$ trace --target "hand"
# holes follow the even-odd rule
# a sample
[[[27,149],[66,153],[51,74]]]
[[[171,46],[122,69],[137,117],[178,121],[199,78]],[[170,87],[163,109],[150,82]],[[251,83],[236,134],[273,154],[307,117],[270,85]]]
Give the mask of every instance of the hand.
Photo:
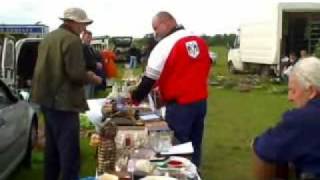
[[[128,94],[128,98],[127,96],[126,101],[128,105],[132,105],[132,94],[131,93],[133,92],[129,92]]]
[[[130,91],[129,94],[129,98],[128,102],[132,105],[135,106],[137,106],[141,103],[137,101],[138,100],[133,99],[133,94],[134,90],[132,91]]]
[[[89,82],[89,83],[98,85],[102,83],[102,78],[98,76],[93,72],[92,71],[88,71],[87,74]]]
[[[89,142],[90,146],[95,147],[99,146],[100,142],[101,144],[101,139],[99,135],[97,134],[92,134],[90,140],[90,144]]]
[[[100,70],[104,67],[103,66],[102,63],[98,62],[96,64],[96,68]]]
[[[100,76],[94,75],[94,81],[93,79],[94,82],[93,83],[97,85],[98,85],[102,84],[103,80]]]

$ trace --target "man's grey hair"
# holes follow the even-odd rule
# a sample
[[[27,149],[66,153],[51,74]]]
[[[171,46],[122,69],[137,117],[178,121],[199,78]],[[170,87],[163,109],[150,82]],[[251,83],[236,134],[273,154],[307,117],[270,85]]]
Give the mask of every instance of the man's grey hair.
[[[315,57],[307,57],[309,58],[305,58],[297,62],[294,66],[289,76],[291,77],[293,76],[297,79],[299,83],[302,87],[307,88],[311,86],[314,86],[319,92],[320,90],[320,59],[319,59]]]
[[[168,19],[176,21],[175,20],[175,19],[172,15],[172,14],[166,11],[161,11],[157,13],[156,16],[157,17],[160,19],[166,19],[167,20]]]

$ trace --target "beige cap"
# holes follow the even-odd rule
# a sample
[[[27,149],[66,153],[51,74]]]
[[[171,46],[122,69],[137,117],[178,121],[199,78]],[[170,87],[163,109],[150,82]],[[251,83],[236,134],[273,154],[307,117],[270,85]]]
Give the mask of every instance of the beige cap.
[[[77,8],[69,8],[64,11],[64,16],[59,18],[62,20],[70,20],[80,23],[90,24],[94,21],[90,19],[89,20],[86,13],[83,9]]]

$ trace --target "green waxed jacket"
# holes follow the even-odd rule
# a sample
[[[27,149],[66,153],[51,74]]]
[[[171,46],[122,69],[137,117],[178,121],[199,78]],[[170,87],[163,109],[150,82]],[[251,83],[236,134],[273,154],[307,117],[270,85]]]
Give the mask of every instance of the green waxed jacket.
[[[88,80],[87,77],[85,67],[85,63],[83,55],[82,43],[78,35],[65,27],[61,26],[61,27],[47,35],[39,45],[38,56],[32,83],[32,101],[40,105],[58,110],[67,111],[82,112],[88,109],[88,106],[85,97],[84,86]]]

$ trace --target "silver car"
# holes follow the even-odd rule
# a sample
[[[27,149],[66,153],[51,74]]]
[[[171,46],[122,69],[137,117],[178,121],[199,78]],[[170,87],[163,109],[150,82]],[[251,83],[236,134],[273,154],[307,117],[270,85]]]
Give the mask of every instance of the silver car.
[[[22,163],[27,166],[31,166],[31,161],[32,149],[35,144],[37,137],[38,117],[34,107],[27,101],[29,88],[21,83],[23,75],[28,73],[22,72],[21,75],[17,73],[19,68],[24,71],[28,71],[28,66],[24,65],[29,63],[22,63],[23,61],[31,61],[30,55],[24,52],[31,52],[28,43],[20,43],[20,46],[17,46],[13,38],[0,39],[0,59],[2,63],[0,65],[0,180],[6,179],[14,170],[18,165]],[[23,42],[27,42],[25,39]]]
[[[37,115],[34,110],[32,106],[26,101],[19,97],[16,97],[4,83],[0,79],[0,180],[6,179],[11,172],[21,163],[29,167],[31,164],[31,160],[32,148],[36,141],[37,135],[37,125],[38,121]]]

